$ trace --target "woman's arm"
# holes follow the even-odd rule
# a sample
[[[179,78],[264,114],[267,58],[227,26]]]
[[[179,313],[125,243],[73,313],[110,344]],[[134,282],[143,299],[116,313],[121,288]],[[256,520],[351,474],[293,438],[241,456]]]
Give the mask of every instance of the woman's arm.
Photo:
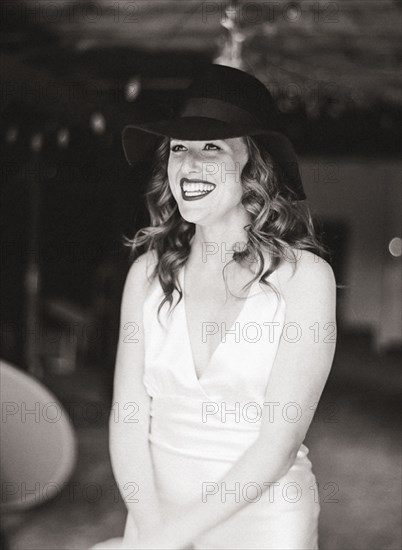
[[[160,507],[156,491],[148,441],[150,418],[150,398],[147,393],[142,380],[144,369],[144,335],[142,313],[143,302],[147,291],[148,282],[146,278],[147,266],[151,258],[149,253],[139,257],[131,266],[126,280],[122,299],[120,319],[120,330],[116,358],[112,408],[109,420],[109,446],[113,472],[122,497],[140,532],[141,537],[153,532],[162,519]]]
[[[286,302],[285,330],[282,335],[266,391],[266,402],[271,403],[271,407],[264,407],[264,411],[270,410],[271,414],[263,414],[260,436],[221,480],[214,480],[221,487],[224,482],[227,488],[233,488],[237,482],[241,487],[251,482],[258,483],[262,491],[267,490],[267,483],[275,482],[285,475],[294,462],[298,451],[305,437],[313,416],[312,410],[319,400],[331,368],[335,350],[336,308],[336,289],[333,271],[327,262],[305,250],[297,262],[294,276],[288,262],[278,273],[282,293]],[[143,541],[141,548],[174,548],[183,548],[198,537],[239,511],[246,505],[253,505],[242,498],[239,503],[230,498],[223,504],[219,496],[208,498],[203,503],[200,489],[200,496],[192,501],[180,516],[172,518],[158,534]],[[298,422],[292,422],[282,413],[283,407],[293,402],[302,413]]]

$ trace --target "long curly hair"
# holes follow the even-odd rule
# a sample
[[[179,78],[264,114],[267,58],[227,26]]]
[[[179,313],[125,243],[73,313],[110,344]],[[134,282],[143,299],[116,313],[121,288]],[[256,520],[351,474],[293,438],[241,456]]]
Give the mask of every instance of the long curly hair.
[[[258,137],[243,136],[248,152],[248,160],[241,173],[241,180],[243,191],[241,202],[249,216],[250,223],[243,227],[247,233],[247,241],[241,251],[234,250],[232,259],[224,266],[222,273],[227,289],[227,284],[224,271],[233,261],[240,264],[257,261],[259,267],[256,275],[242,288],[248,288],[257,280],[273,289],[278,296],[278,291],[272,283],[267,280],[284,259],[296,263],[296,255],[292,249],[310,251],[321,257],[330,257],[330,251],[317,237],[309,207],[305,201],[298,201],[291,190],[287,188],[285,176],[281,168]],[[186,263],[191,251],[190,243],[195,231],[195,224],[187,221],[181,216],[177,203],[171,192],[168,180],[167,169],[170,150],[170,137],[163,137],[156,148],[151,175],[145,195],[146,204],[150,217],[150,226],[138,230],[132,239],[124,237],[124,245],[130,247],[130,259],[134,262],[138,256],[147,251],[155,251],[158,260],[151,275],[153,281],[157,275],[165,296],[159,306],[157,314],[159,319],[160,311],[165,303],[169,302],[169,313],[172,307],[174,290],[178,290],[179,298],[175,306],[182,300],[182,290],[179,283],[179,272]],[[272,264],[266,269],[263,250],[268,251]]]

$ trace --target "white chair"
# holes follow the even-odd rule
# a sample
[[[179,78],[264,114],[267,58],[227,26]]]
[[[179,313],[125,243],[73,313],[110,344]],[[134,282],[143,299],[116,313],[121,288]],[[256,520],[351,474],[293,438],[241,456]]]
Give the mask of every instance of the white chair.
[[[1,398],[1,433],[0,437],[1,449],[0,455],[2,496],[1,503],[1,512],[26,509],[38,505],[55,496],[64,488],[74,469],[77,457],[77,440],[72,423],[61,403],[43,384],[25,372],[2,360],[0,364]]]

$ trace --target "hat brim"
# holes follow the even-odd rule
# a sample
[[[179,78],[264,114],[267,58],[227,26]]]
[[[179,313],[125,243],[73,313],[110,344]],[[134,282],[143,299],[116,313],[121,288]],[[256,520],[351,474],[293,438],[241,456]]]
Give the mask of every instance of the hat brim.
[[[215,119],[203,117],[180,117],[182,118],[171,119],[135,125],[127,125],[122,132],[122,145],[127,162],[132,166],[137,163],[152,160],[157,145],[162,137],[167,137],[192,141],[198,141],[225,139],[247,136],[256,136],[262,141],[275,160],[279,163],[286,176],[290,190],[296,195],[297,201],[306,199],[300,174],[298,160],[292,144],[288,138],[281,132],[264,128],[258,128],[254,125],[229,124]]]

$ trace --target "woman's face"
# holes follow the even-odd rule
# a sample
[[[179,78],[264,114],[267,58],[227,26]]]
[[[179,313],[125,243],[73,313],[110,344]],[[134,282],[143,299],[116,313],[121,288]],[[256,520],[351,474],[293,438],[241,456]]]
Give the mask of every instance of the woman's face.
[[[233,209],[237,208],[241,202],[242,195],[241,172],[248,159],[248,150],[243,138],[235,138],[224,140],[189,141],[170,138],[170,151],[167,170],[170,188],[183,218],[192,223],[209,223],[215,220],[221,221],[223,216]]]

